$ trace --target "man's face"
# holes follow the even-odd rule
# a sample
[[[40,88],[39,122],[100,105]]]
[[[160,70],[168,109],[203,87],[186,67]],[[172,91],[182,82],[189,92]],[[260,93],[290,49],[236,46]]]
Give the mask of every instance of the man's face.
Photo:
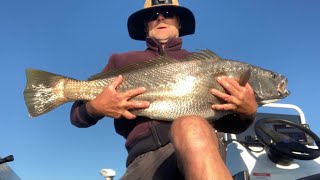
[[[157,39],[160,43],[165,43],[171,38],[179,37],[179,21],[176,15],[175,15],[168,11],[164,11],[164,12],[155,13],[151,14],[149,19],[147,19],[147,31],[148,37],[151,37]]]

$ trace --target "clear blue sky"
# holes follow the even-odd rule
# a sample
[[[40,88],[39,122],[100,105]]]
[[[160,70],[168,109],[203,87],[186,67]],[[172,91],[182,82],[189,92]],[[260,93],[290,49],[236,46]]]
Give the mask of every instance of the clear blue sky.
[[[49,113],[33,119],[29,118],[23,98],[23,91],[26,83],[25,74],[25,69],[30,67],[44,70],[80,79],[85,79],[101,70],[112,53],[125,52],[131,50],[141,50],[145,48],[144,42],[135,41],[129,38],[126,26],[128,16],[143,7],[144,0],[123,0],[119,1],[101,0],[0,0],[0,57],[1,69],[0,74],[1,80],[0,127],[0,156],[5,156],[11,154],[15,155],[15,160],[9,164],[23,180],[85,180],[104,179],[98,172],[103,168],[113,168],[118,173],[116,180],[124,173],[126,153],[124,146],[124,139],[116,134],[113,128],[113,120],[106,118],[93,127],[85,129],[80,129],[72,126],[69,121],[69,111],[72,103],[64,105]],[[207,48],[214,51],[223,58],[237,59],[278,72],[287,76],[289,80],[288,88],[293,94],[280,102],[298,105],[304,111],[311,128],[316,134],[320,135],[319,93],[320,41],[320,0],[303,0],[241,0],[216,1],[180,0],[180,4],[189,8],[193,11],[196,17],[196,35],[184,37],[184,48],[191,51],[195,51]]]

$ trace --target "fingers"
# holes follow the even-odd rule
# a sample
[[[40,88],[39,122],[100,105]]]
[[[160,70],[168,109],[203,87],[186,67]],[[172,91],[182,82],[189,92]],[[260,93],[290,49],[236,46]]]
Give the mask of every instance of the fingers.
[[[131,119],[135,119],[136,115],[132,114],[129,110],[148,108],[150,105],[150,103],[146,101],[136,101],[130,100],[133,98],[145,92],[146,92],[146,88],[141,87],[139,88],[133,89],[123,92],[118,92],[117,89],[121,84],[124,80],[123,76],[120,75],[112,81],[105,89],[103,93],[100,94],[99,103],[97,106],[100,111],[103,115],[115,118],[116,119],[123,117],[121,118]]]
[[[131,109],[148,108],[149,106],[149,102],[145,101],[128,101],[131,99],[137,96],[146,92],[146,88],[142,87],[140,87],[138,88],[129,90],[125,92],[121,95],[123,98],[127,103],[124,105],[126,109]],[[115,88],[119,86],[123,81],[123,77],[120,75],[111,83],[111,87],[115,87]]]
[[[238,81],[235,80],[227,77],[222,76],[222,77],[217,78],[217,80],[221,85],[227,92],[228,93],[221,92],[215,89],[211,89],[211,93],[218,98],[225,101],[227,103],[220,104],[216,104],[212,105],[212,108],[216,110],[231,110],[242,114],[247,115],[254,113],[256,111],[257,105],[253,89],[252,88],[248,83],[244,86],[240,86],[238,82]]]
[[[146,90],[146,88],[142,87],[138,88],[130,90],[129,90],[123,93],[122,94],[124,98],[130,99],[145,92]],[[114,91],[116,91],[116,88],[122,83],[124,79],[122,75],[119,75],[116,79],[109,84],[108,88]]]
[[[234,94],[241,90],[243,87],[239,85],[239,84],[236,80],[223,76],[219,77],[218,76],[217,80],[220,84],[222,86],[231,94]]]
[[[133,114],[128,110],[133,109],[144,109],[149,107],[150,105],[150,103],[146,101],[129,101],[127,105],[126,106],[126,111],[125,109],[121,116],[127,119],[131,120],[136,118],[136,115]]]
[[[133,114],[128,111],[124,111],[126,112],[123,112],[122,117],[123,117],[129,120],[132,120],[136,118],[136,115]]]
[[[227,103],[236,103],[234,104],[238,103],[237,99],[235,97],[225,93],[219,91],[215,89],[213,89],[212,88],[211,93],[222,100],[223,100]]]
[[[211,92],[213,95],[226,102],[227,103],[221,104],[214,104],[212,105],[212,109],[217,110],[235,110],[237,109],[237,105],[239,102],[235,97],[225,93],[219,91],[215,89],[212,89]]]
[[[128,110],[133,109],[141,109],[148,108],[150,105],[150,103],[146,101],[128,101],[126,107]]]
[[[138,88],[126,91],[127,92],[123,93],[124,97],[128,98],[129,99],[130,99],[145,92],[146,90],[147,89],[143,87],[139,87],[141,88]]]
[[[212,108],[215,110],[220,110],[231,111],[235,111],[237,108],[237,106],[233,104],[216,104],[212,105]]]
[[[250,91],[248,92],[252,93],[254,92],[252,88],[249,83],[246,83],[245,86],[241,86],[238,81],[239,81],[238,79],[234,79],[224,76],[220,76],[222,77],[218,77],[217,80],[230,94],[239,94],[239,92],[246,91]]]
[[[218,77],[217,80],[224,88],[229,94],[223,93],[217,93],[219,97],[227,102],[236,104],[237,105],[241,105],[241,104],[248,95],[249,94],[253,95],[254,94],[252,89],[250,85],[247,82],[246,85],[244,87],[240,85],[239,85],[238,81],[224,76],[220,77]]]
[[[116,79],[109,84],[108,88],[111,89],[116,89],[123,81],[123,76],[121,75],[119,75]]]
[[[212,94],[228,103],[231,103],[236,105],[240,105],[241,103],[243,87],[240,86],[236,80],[223,76],[222,77],[218,77],[217,80],[219,83],[229,94],[218,91],[214,89],[212,90],[211,91]],[[231,110],[233,109],[228,109]]]

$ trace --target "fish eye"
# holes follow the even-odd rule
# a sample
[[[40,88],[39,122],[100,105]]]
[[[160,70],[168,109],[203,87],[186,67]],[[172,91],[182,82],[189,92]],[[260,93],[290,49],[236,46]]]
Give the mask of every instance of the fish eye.
[[[277,74],[275,73],[271,73],[271,77],[274,79],[277,78]]]

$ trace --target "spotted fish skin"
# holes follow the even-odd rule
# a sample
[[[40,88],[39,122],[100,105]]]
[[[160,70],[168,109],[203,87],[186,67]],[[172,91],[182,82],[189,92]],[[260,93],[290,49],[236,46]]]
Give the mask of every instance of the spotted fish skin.
[[[164,57],[163,56],[140,63],[129,65],[119,69],[98,74],[93,76],[86,81],[82,81],[46,72],[40,70],[30,69],[26,70],[27,83],[24,92],[24,97],[30,116],[34,117],[44,114],[65,103],[80,100],[92,100],[103,91],[105,87],[113,81],[120,73],[124,78],[124,82],[116,89],[120,92],[122,92],[139,87],[145,87],[148,91],[132,99],[137,100],[150,101],[150,107],[146,109],[132,110],[134,114],[160,120],[168,121],[172,121],[180,116],[189,115],[198,115],[212,121],[231,112],[225,111],[216,111],[211,108],[212,104],[220,104],[224,102],[217,98],[210,93],[210,89],[214,88],[224,92],[226,92],[216,80],[217,77],[222,75],[237,79],[240,85],[244,86],[247,82],[251,85],[255,93],[256,99],[259,105],[274,102],[284,98],[289,95],[289,91],[286,90],[287,78],[282,75],[262,68],[238,61],[222,59],[209,50],[205,50],[195,53],[183,60],[177,60]]]

